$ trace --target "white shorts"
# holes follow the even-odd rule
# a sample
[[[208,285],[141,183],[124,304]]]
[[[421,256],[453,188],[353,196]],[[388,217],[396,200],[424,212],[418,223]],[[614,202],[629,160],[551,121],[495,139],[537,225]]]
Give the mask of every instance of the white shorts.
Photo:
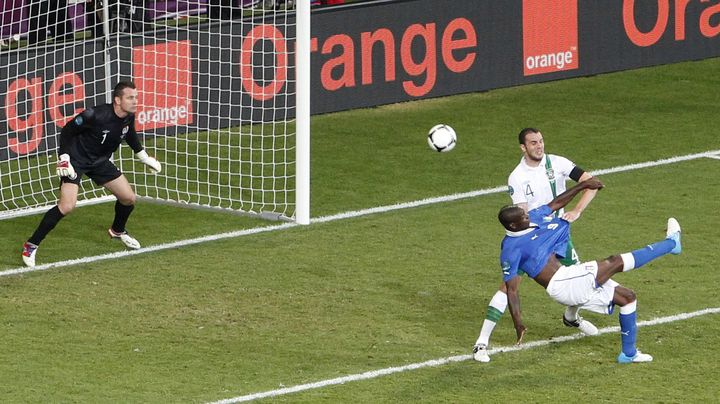
[[[596,278],[598,267],[596,260],[585,263],[580,263],[570,266],[561,266],[550,281],[547,288],[548,295],[556,301],[567,306],[577,306],[583,309],[603,314],[611,314],[614,307],[613,299],[615,287],[620,285],[611,279],[601,286],[596,285]]]

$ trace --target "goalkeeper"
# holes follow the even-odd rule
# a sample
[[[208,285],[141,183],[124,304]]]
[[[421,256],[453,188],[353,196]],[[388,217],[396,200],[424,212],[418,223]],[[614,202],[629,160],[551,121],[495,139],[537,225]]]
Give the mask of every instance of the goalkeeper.
[[[38,247],[42,241],[64,216],[68,215],[76,206],[79,185],[84,174],[97,184],[103,186],[116,197],[114,221],[108,231],[111,238],[120,240],[127,248],[134,249],[141,248],[139,242],[128,234],[125,227],[135,203],[135,193],[126,178],[110,160],[112,155],[119,147],[123,140],[133,149],[137,158],[155,172],[161,172],[161,164],[154,158],[149,156],[143,148],[134,127],[134,114],[137,108],[137,91],[134,83],[122,81],[115,86],[112,95],[113,103],[100,105],[85,110],[70,121],[63,127],[59,140],[59,160],[57,164],[57,173],[60,178],[60,195],[57,205],[48,211],[33,234],[23,246],[22,258],[26,266],[35,266],[35,257]]]

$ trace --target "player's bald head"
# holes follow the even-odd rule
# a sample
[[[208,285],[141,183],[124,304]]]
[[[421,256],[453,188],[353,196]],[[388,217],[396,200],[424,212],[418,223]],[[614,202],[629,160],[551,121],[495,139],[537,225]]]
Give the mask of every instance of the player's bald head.
[[[498,214],[498,219],[503,226],[508,230],[513,231],[517,231],[517,224],[522,221],[525,211],[520,207],[516,205],[510,205],[502,207]],[[516,226],[510,226],[514,224]]]

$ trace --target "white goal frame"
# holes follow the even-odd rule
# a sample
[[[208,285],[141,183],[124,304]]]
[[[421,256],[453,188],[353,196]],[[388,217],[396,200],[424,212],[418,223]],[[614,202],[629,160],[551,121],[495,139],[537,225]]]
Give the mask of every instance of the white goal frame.
[[[242,129],[217,136],[234,137],[251,136],[250,147],[243,144],[228,146],[236,149],[231,152],[245,159],[247,152],[264,160],[255,165],[261,168],[258,173],[250,171],[252,186],[256,183],[270,184],[270,190],[240,187],[242,192],[249,192],[258,200],[242,201],[242,206],[238,207],[221,197],[200,195],[197,199],[168,197],[172,190],[162,195],[148,195],[138,189],[149,189],[157,179],[132,158],[129,148],[124,144],[113,159],[133,185],[140,198],[192,207],[215,209],[282,220],[294,221],[299,224],[310,224],[310,218],[310,1],[299,1],[291,9],[263,10],[229,20],[210,21],[205,25],[221,26],[219,30],[227,30],[226,26],[237,27],[246,24],[250,26],[267,21],[289,21],[285,33],[295,30],[293,38],[287,38],[295,43],[294,48],[288,47],[288,76],[285,84],[286,98],[294,97],[292,102],[287,101],[278,108],[286,108],[281,112],[274,112],[271,116],[280,117],[280,125],[276,119],[265,120],[265,111],[259,113],[263,118],[259,122],[254,116],[248,120],[241,119]],[[0,202],[0,220],[44,212],[56,203],[58,179],[54,173],[57,139],[61,128],[59,124],[54,133],[45,128],[45,137],[49,143],[45,149],[19,157],[7,151],[8,161],[0,161],[0,177],[18,172],[17,178],[5,179],[2,186],[8,183],[18,189],[5,194]],[[96,43],[96,59],[102,59],[104,78],[94,80],[95,93],[89,95],[75,112],[102,102],[110,103],[112,87],[119,80],[134,79],[127,69],[128,61],[120,60],[123,54],[134,50],[121,49],[125,37],[145,38],[147,42],[158,29],[156,24],[149,32],[135,32],[123,33],[111,25],[111,16],[121,14],[118,3],[113,10],[106,1],[99,14],[102,18],[102,38],[87,39]],[[26,37],[24,33],[19,40],[17,35],[12,37],[19,45],[3,51],[15,54],[15,60],[22,60],[21,53],[33,51],[37,54],[56,52],[63,47],[83,48],[77,44],[82,40],[76,37],[74,42],[62,43],[51,39],[44,43],[34,44],[24,44]],[[85,178],[78,200],[80,206],[112,201],[114,197]],[[153,140],[163,139],[155,133],[150,137],[146,136],[143,142],[151,155],[155,154],[161,162],[168,164],[169,171],[180,171],[180,163],[176,161],[172,163],[170,153]],[[270,148],[266,149],[266,139],[276,135],[267,131],[265,127],[280,131],[278,139],[282,149],[274,150],[276,140],[269,141]],[[188,129],[169,136],[179,137],[194,134],[196,130],[217,130],[210,125],[200,129]],[[183,18],[192,18],[192,13],[181,13],[169,14],[181,22]],[[265,177],[265,170],[270,169],[275,174],[274,163],[281,177]],[[227,108],[257,108],[244,104],[244,100]],[[278,181],[293,185],[287,189],[274,189]],[[42,77],[44,88],[50,87],[52,77]],[[209,184],[208,188],[222,188],[230,183],[229,179],[227,183]],[[21,195],[27,187],[26,182],[31,182],[32,194]],[[229,173],[219,173],[218,177],[233,178],[232,166]],[[19,78],[23,73],[31,74],[20,66],[16,70]],[[84,63],[85,54],[77,54],[77,63]],[[253,68],[262,70],[264,66],[254,66],[256,56],[251,56]],[[207,4],[206,0],[188,0],[189,3]],[[182,182],[184,178],[173,178],[165,183]],[[203,151],[198,149],[196,160],[203,159]],[[225,164],[230,157],[223,156],[223,160],[216,165]],[[277,153],[283,155],[277,164],[274,160]],[[273,197],[281,194],[280,202],[275,202]],[[69,8],[80,2],[68,1]],[[266,153],[271,155],[269,162],[264,161]],[[182,28],[178,26],[177,30],[189,30],[201,28]],[[172,37],[178,33],[168,33],[165,39]],[[0,95],[5,100],[8,96],[8,91]],[[29,90],[20,88],[13,96],[18,97],[16,93]],[[195,32],[196,36],[202,37],[205,33]],[[213,144],[209,144],[208,148],[220,148]],[[260,142],[261,147],[256,147],[254,142]],[[228,120],[223,115],[218,120]],[[63,70],[63,66],[58,66],[57,71]],[[263,50],[259,50],[264,54],[271,54]],[[195,171],[208,170],[204,167]],[[262,6],[256,2],[253,7]],[[14,77],[7,77],[8,83]],[[294,91],[287,90],[294,85]],[[247,181],[243,178],[235,182]],[[279,211],[272,207],[280,206]],[[29,176],[33,181],[25,180]],[[248,152],[245,147],[253,149]]]

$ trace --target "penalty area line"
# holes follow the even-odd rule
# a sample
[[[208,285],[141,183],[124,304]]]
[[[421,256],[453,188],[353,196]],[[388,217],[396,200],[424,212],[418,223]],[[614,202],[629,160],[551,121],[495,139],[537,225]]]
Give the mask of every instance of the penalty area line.
[[[128,250],[44,264],[33,267],[22,267],[0,271],[0,277],[16,275],[96,262],[111,259],[116,259],[153,252],[189,246],[209,242],[286,229],[299,226],[295,223],[285,223],[278,225],[266,226],[217,234],[145,247],[135,250]],[[331,222],[338,220],[355,218],[380,213],[466,199],[491,194],[506,192],[507,186],[496,187],[402,203],[340,213],[311,219],[311,224]],[[680,156],[592,171],[592,175],[603,175],[635,170],[677,163],[706,157],[713,158],[720,156],[720,150],[712,150],[705,152]]]
[[[264,398],[275,397],[314,389],[360,381],[423,368],[436,367],[448,364],[472,359],[472,355],[459,355],[401,366],[385,368],[366,372],[289,387],[230,398],[208,403],[209,404],[228,404],[251,401]],[[487,350],[490,356],[502,353],[520,351],[579,339],[588,337],[581,333],[536,341],[517,345]],[[688,313],[684,313],[637,322],[638,327],[651,326],[689,319],[703,315],[720,313],[720,307],[715,307]],[[599,335],[620,332],[619,326],[600,328]]]

